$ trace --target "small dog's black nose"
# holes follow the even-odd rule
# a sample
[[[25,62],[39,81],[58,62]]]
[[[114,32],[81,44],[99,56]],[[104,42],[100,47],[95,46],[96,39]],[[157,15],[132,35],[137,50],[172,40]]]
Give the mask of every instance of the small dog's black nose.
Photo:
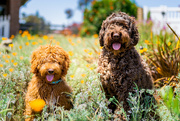
[[[51,74],[55,71],[52,69],[48,69],[48,73]]]
[[[113,34],[113,39],[119,39],[120,38],[120,34],[116,33]]]

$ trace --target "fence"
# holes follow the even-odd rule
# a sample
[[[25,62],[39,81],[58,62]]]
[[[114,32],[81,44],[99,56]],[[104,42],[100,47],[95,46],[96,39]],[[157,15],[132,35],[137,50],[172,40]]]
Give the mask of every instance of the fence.
[[[6,15],[4,16],[0,16],[0,37],[9,37],[10,33],[10,15]]]
[[[156,33],[160,33],[158,32],[162,29],[167,29],[167,27],[166,23],[168,23],[176,32],[180,37],[180,7],[169,7],[165,6],[155,7],[149,7],[149,8],[145,6],[143,8],[143,14],[144,20],[147,20],[148,12],[150,12],[150,17],[151,19],[154,23],[153,31]]]

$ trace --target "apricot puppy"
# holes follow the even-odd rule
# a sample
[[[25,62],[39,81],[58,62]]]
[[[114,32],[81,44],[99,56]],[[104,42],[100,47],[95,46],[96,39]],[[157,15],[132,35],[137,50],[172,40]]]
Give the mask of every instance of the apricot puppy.
[[[46,105],[54,105],[61,106],[68,110],[72,108],[73,106],[71,100],[70,95],[68,95],[72,93],[72,90],[70,86],[68,86],[65,80],[65,76],[67,73],[69,66],[70,60],[68,54],[60,47],[58,46],[49,45],[45,46],[41,46],[34,51],[32,55],[31,66],[31,71],[33,74],[33,76],[30,82],[29,82],[27,91],[25,99],[26,106],[25,109],[25,116],[29,116],[28,117],[25,121],[30,121],[34,119],[34,117],[30,115],[36,114],[30,106],[29,103],[30,102],[36,99],[42,99],[45,101]]]

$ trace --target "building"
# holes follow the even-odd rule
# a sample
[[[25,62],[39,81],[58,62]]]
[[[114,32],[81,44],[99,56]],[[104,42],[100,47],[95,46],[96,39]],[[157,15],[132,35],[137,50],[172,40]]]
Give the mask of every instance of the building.
[[[169,7],[165,6],[155,7],[150,7],[144,6],[143,9],[143,19],[146,21],[147,20],[148,12],[150,12],[150,18],[153,22],[154,24],[153,28],[153,32],[157,33],[157,34],[163,29],[167,29],[169,32],[170,30],[167,25],[167,23],[171,26],[174,31],[175,29],[175,31],[180,37],[180,7]]]
[[[19,29],[20,25],[19,27],[19,10],[20,6],[25,4],[28,0],[0,0],[0,37],[10,37],[12,35],[16,35],[18,33]]]

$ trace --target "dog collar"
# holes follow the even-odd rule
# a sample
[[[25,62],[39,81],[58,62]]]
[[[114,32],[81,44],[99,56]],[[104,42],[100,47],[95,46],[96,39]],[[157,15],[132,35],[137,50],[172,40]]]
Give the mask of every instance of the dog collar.
[[[49,84],[57,84],[63,80],[59,79],[60,80],[52,82]]]

